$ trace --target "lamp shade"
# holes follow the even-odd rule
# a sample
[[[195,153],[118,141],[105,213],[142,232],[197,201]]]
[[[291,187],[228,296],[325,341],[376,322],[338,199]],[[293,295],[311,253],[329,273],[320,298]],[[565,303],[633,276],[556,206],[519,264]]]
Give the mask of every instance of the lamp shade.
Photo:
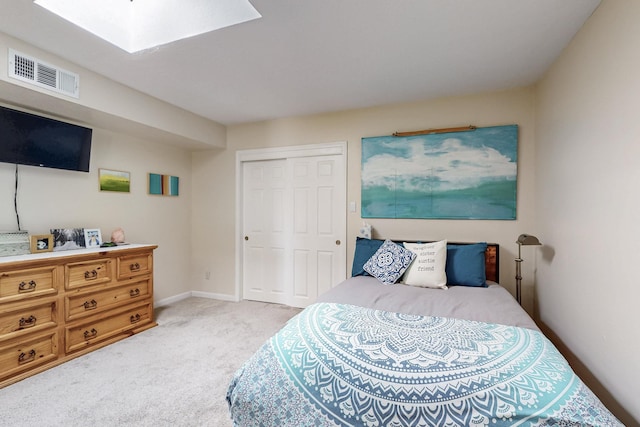
[[[538,238],[532,235],[525,234],[521,234],[518,238],[516,242],[520,245],[541,245],[541,243]]]

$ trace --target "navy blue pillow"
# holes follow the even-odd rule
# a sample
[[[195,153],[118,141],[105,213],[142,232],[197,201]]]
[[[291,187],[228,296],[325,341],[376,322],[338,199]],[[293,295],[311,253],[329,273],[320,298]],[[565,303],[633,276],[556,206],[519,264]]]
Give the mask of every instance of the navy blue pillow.
[[[367,276],[371,275],[365,271],[363,267],[366,262],[371,258],[384,242],[383,240],[372,239],[368,239],[357,237],[352,269],[352,277],[363,275]]]
[[[447,257],[445,270],[447,278],[447,285],[452,286],[457,285],[461,286],[480,287],[486,287],[485,254],[487,244],[483,242],[474,244],[464,245],[454,245],[456,244],[447,245]]]

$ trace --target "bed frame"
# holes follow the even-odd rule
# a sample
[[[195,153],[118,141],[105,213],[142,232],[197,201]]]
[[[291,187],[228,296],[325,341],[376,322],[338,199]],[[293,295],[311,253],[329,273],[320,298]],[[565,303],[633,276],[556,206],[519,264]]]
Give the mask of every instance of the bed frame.
[[[499,244],[495,243],[487,243],[487,248],[485,254],[485,261],[486,279],[493,282],[499,283]],[[402,242],[423,243],[431,243],[435,241],[428,241],[396,240],[392,240],[397,243],[402,244]],[[448,242],[448,244],[464,245],[478,243],[476,242]]]

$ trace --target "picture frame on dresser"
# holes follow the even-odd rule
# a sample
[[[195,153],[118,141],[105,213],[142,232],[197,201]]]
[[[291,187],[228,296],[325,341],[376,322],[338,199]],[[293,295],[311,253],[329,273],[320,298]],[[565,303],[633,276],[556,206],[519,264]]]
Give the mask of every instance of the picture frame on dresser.
[[[86,248],[99,248],[102,243],[101,230],[99,229],[84,229],[84,234],[85,244]]]
[[[44,234],[40,235],[30,235],[30,249],[31,253],[40,253],[49,252],[53,251],[53,234]]]
[[[68,228],[66,229],[50,229],[50,231],[53,236],[53,251],[61,251],[85,248],[84,232],[83,228]]]

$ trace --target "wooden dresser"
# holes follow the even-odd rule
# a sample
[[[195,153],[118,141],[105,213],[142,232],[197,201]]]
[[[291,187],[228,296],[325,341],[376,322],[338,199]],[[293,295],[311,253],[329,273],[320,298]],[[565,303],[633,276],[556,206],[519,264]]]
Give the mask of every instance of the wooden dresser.
[[[153,251],[156,245],[125,245],[111,248],[90,249],[6,257],[0,258],[0,388],[156,325],[153,315]]]

